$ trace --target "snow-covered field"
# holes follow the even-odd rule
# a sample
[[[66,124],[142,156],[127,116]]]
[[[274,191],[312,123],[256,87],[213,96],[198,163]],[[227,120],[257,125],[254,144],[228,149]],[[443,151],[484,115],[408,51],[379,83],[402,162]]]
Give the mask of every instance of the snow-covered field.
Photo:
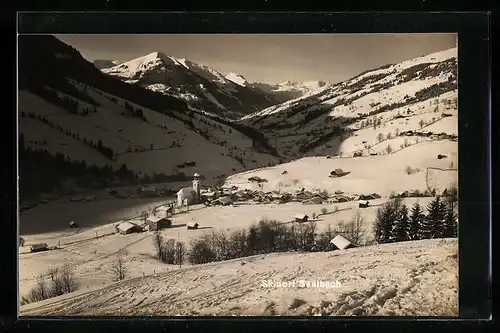
[[[398,192],[409,190],[425,191],[427,189],[426,170],[430,167],[435,168],[448,169],[452,161],[456,169],[458,158],[458,143],[449,141],[432,141],[419,143],[389,155],[385,155],[350,158],[307,157],[288,163],[234,175],[226,179],[226,185],[233,185],[243,188],[257,189],[257,185],[247,179],[255,176],[269,180],[262,184],[264,191],[280,190],[299,190],[303,188],[310,190],[326,190],[330,193],[340,190],[351,194],[377,193],[383,196],[389,196],[393,191]],[[445,171],[433,170],[440,175],[434,178],[433,186],[442,191],[454,182],[458,182],[458,170]],[[340,168],[351,174],[337,178],[329,178],[330,171]],[[406,171],[407,166],[420,171],[409,175]],[[448,158],[440,159],[436,158],[438,154],[444,154]]]
[[[360,315],[453,316],[458,315],[458,245],[456,239],[436,239],[371,246],[354,249],[322,253],[287,253],[263,255],[178,269],[168,272],[156,271],[154,275],[140,276],[93,290],[89,289],[21,307],[20,316],[41,315],[161,315],[165,316],[186,315],[293,315],[325,316]],[[329,283],[328,287],[313,287],[321,283]],[[283,282],[291,283],[284,288]]]

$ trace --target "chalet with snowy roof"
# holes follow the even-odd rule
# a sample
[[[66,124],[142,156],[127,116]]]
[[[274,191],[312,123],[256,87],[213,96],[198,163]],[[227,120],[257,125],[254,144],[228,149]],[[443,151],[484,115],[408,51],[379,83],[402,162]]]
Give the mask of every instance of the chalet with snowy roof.
[[[342,250],[358,247],[358,245],[353,243],[341,235],[337,235],[329,242],[334,245],[337,249]]]
[[[152,215],[147,218],[146,222],[150,231],[155,231],[164,228],[170,227],[172,224],[171,220],[168,219],[164,217],[160,217],[153,215]]]
[[[307,222],[309,217],[307,216],[309,215],[303,214],[298,214],[294,216],[294,221],[297,222]]]
[[[120,234],[128,234],[142,231],[142,228],[135,224],[128,222],[124,222],[115,227]]]
[[[32,253],[37,252],[45,251],[48,250],[48,245],[45,243],[42,243],[38,244],[34,244],[30,245],[30,250]]]
[[[187,205],[191,205],[196,204],[201,202],[201,184],[200,175],[197,171],[193,176],[192,187],[187,187],[180,189],[177,193],[177,205],[180,207]]]
[[[187,224],[187,229],[190,230],[198,229],[199,225],[199,224],[193,221],[192,221],[188,223]]]
[[[338,168],[330,172],[330,177],[341,177],[346,175],[350,173],[343,170],[343,169]]]
[[[156,196],[157,194],[157,190],[155,187],[149,186],[141,186],[139,190],[139,194],[143,196]]]

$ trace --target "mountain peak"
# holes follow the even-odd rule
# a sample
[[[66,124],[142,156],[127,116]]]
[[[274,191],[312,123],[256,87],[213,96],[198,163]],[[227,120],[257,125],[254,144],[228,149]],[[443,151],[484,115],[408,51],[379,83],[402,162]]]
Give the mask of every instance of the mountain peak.
[[[248,85],[248,81],[240,74],[234,73],[232,72],[225,75],[225,78],[241,86],[246,86]]]

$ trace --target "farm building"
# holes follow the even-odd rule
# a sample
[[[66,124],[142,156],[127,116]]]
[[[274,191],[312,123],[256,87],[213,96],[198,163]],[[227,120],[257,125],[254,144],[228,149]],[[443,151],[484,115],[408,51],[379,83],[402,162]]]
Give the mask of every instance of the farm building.
[[[337,169],[336,169],[332,171],[331,170],[330,177],[341,177],[346,175],[350,173],[350,172],[343,171],[343,170],[339,168]]]
[[[171,226],[172,224],[171,220],[167,219],[168,218],[153,216],[149,216],[146,221],[147,224],[150,231],[154,231]]]
[[[330,242],[332,244],[338,249],[341,250],[358,247],[358,245],[354,244],[344,237],[340,235],[335,236]]]
[[[358,207],[361,208],[365,208],[369,207],[369,201],[367,201],[361,200],[360,202],[359,200]]]
[[[189,222],[187,225],[187,229],[190,230],[194,229],[198,229],[199,225],[198,223],[194,222]]]
[[[129,234],[135,232],[139,232],[143,230],[137,225],[133,224],[129,222],[123,222],[117,226],[117,231],[121,234]]]
[[[139,189],[139,194],[143,196],[156,196],[157,194],[157,190],[155,187],[141,186]]]
[[[314,197],[302,201],[302,204],[310,205],[315,204],[322,204],[324,200],[322,197],[318,196],[314,196]]]
[[[307,222],[309,217],[307,216],[309,215],[302,214],[298,214],[294,216],[295,223],[296,222]]]
[[[30,245],[30,251],[33,252],[39,252],[48,250],[48,245],[46,243],[42,243],[40,244],[36,244]]]
[[[72,221],[70,222],[69,223],[69,228],[76,228],[80,227],[74,222],[76,221]]]
[[[224,197],[221,197],[216,200],[215,199],[212,203],[216,205],[220,205],[227,206],[231,204],[232,204],[232,199],[228,196]]]
[[[157,212],[163,212],[164,216],[167,217],[172,216],[173,214],[173,207],[171,206],[161,206],[156,209]]]

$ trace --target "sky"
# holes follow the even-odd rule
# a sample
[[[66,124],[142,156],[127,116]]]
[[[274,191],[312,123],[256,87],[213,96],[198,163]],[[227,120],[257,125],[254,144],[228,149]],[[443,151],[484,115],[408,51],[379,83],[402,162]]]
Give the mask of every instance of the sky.
[[[161,52],[179,58],[185,58],[197,63],[206,65],[224,74],[231,72],[241,74],[250,82],[278,83],[290,80],[299,81],[329,81],[333,83],[348,79],[366,70],[411,59],[424,55],[456,47],[456,34],[339,34],[265,35],[180,35],[54,35],[61,40],[75,47],[89,62],[99,59],[127,61],[154,52]]]

